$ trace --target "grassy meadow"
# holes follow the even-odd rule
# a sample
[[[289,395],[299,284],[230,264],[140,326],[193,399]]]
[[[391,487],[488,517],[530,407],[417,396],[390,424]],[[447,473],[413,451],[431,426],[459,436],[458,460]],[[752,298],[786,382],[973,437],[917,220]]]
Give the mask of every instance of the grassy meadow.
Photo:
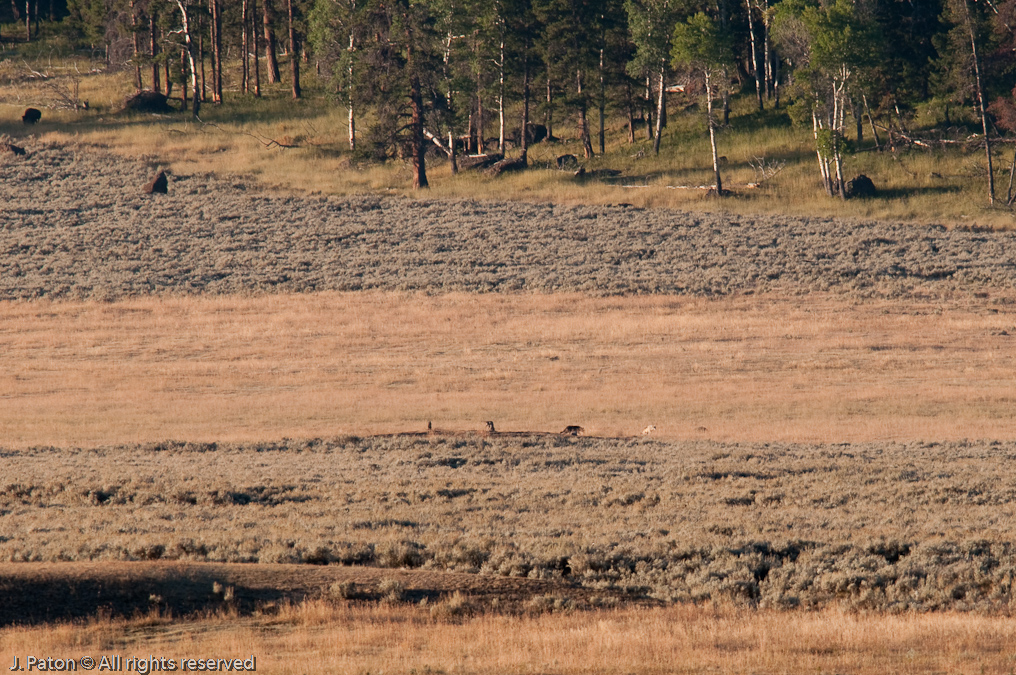
[[[142,298],[111,303],[46,301],[0,304],[0,387],[5,393],[0,429],[7,447],[98,445],[176,439],[210,442],[424,431],[428,422],[447,431],[479,431],[491,419],[499,430],[556,432],[573,423],[598,436],[634,436],[653,423],[660,438],[734,441],[847,442],[1013,437],[1012,382],[1016,313],[999,298],[938,301],[850,300],[837,295],[732,297],[711,299],[665,296],[591,298],[576,294],[518,295],[375,293],[278,294],[252,298],[222,297]]]
[[[629,204],[731,213],[762,213],[871,218],[1009,229],[1013,222],[1012,210],[1005,206],[987,207],[982,151],[962,144],[900,147],[896,151],[874,152],[870,128],[860,151],[846,159],[848,177],[863,173],[871,177],[882,194],[875,199],[841,202],[822,193],[810,129],[794,128],[783,111],[756,112],[750,96],[735,97],[731,123],[718,136],[726,184],[733,192],[731,199],[711,200],[699,186],[712,184],[711,161],[703,116],[697,110],[699,101],[681,94],[670,97],[672,114],[657,158],[643,128],[637,131],[635,144],[629,144],[626,123],[618,111],[608,110],[606,153],[580,163],[591,169],[609,168],[623,172],[616,180],[578,179],[569,171],[557,171],[555,159],[562,154],[582,155],[573,120],[559,119],[554,129],[561,142],[537,144],[530,151],[532,170],[493,178],[467,171],[453,177],[448,160],[435,149],[429,156],[430,197],[504,198],[576,204]],[[369,193],[411,194],[408,163],[396,160],[382,164],[360,163],[348,149],[346,111],[307,68],[304,99],[293,102],[284,84],[266,86],[262,98],[238,93],[238,72],[226,71],[226,102],[219,107],[206,102],[198,122],[185,113],[162,115],[125,114],[116,112],[131,89],[132,72],[96,72],[96,62],[57,53],[27,59],[9,58],[0,64],[0,133],[101,146],[129,156],[147,155],[180,173],[203,172],[251,176],[267,186],[302,192],[343,195]],[[999,143],[995,163],[1003,205],[1012,148]],[[928,105],[911,122],[916,131],[938,124],[940,112]],[[28,104],[45,109],[42,123],[25,130],[19,115]],[[959,122],[945,134],[952,140],[963,140],[975,132],[953,111]],[[69,97],[89,102],[88,110],[61,109]],[[752,131],[760,116],[765,120],[765,132]],[[520,114],[510,109],[509,129]],[[46,80],[32,76],[32,71],[51,76]],[[760,162],[770,169],[759,172]]]

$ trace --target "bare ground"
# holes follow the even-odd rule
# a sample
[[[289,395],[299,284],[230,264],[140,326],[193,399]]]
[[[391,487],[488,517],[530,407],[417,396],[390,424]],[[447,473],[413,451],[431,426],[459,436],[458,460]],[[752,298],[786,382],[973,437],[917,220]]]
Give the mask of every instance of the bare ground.
[[[888,223],[762,216],[715,215],[616,207],[516,203],[416,201],[375,196],[343,199],[270,194],[250,183],[204,175],[172,175],[169,195],[144,195],[141,188],[154,172],[153,162],[121,159],[89,147],[65,147],[30,142],[27,157],[0,157],[0,299],[63,298],[112,299],[137,295],[381,289],[437,292],[576,291],[598,294],[668,293],[709,295],[774,291],[789,293],[830,290],[866,296],[937,295],[954,291],[1016,288],[1016,233],[986,233]]]

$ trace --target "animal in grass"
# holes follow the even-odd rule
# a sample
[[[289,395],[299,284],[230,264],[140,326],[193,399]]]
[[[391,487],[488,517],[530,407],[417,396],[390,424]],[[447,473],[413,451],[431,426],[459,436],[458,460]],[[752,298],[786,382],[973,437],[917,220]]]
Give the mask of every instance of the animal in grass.
[[[28,125],[34,124],[40,121],[42,114],[40,110],[33,108],[27,108],[22,117],[23,124]]]
[[[493,422],[491,421],[486,421],[486,427],[488,432],[491,433],[496,433],[496,430]]]
[[[432,429],[432,422],[430,421],[428,421],[427,427],[428,431],[431,431]]]
[[[569,425],[564,428],[560,433],[562,435],[578,436],[583,433],[584,429],[580,426],[576,425]]]
[[[651,424],[646,427],[641,433],[645,436],[651,435],[652,433],[656,431],[656,426]]]

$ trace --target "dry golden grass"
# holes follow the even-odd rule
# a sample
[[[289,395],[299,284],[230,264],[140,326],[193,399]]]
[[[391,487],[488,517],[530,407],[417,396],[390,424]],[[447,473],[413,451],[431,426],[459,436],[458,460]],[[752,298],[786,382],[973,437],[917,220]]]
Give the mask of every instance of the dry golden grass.
[[[740,297],[712,300],[671,297],[587,298],[576,295],[449,295],[325,293],[252,297],[138,299],[112,303],[7,303],[0,305],[0,436],[5,446],[91,445],[168,439],[227,441],[425,430],[428,420],[443,429],[477,430],[492,419],[500,430],[557,430],[576,423],[593,435],[628,436],[654,423],[661,437],[730,440],[844,441],[1012,437],[1014,428],[1011,378],[1016,354],[1016,309],[993,299],[962,298],[939,302],[853,301],[834,296]]]
[[[809,613],[746,612],[716,607],[677,606],[664,609],[634,609],[516,617],[487,615],[450,623],[434,620],[428,610],[402,606],[362,606],[314,602],[287,607],[275,616],[244,619],[228,616],[178,624],[158,617],[127,621],[96,620],[86,624],[4,629],[0,634],[0,653],[8,666],[14,655],[51,655],[72,658],[118,654],[144,658],[257,657],[257,671],[276,674],[389,673],[545,673],[552,674],[591,673],[785,673],[824,672],[881,675],[888,673],[1011,673],[1015,664],[1016,626],[1010,619],[949,614],[899,615],[860,615],[829,611]]]

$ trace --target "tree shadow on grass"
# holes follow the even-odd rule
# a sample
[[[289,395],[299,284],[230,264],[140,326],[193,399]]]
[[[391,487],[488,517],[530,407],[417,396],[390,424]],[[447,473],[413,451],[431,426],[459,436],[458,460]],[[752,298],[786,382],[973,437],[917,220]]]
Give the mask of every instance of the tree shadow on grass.
[[[215,583],[218,577],[213,570],[177,569],[157,566],[127,575],[78,575],[71,573],[38,574],[27,577],[0,575],[0,594],[5,599],[0,605],[0,625],[34,625],[48,622],[81,619],[103,614],[113,617],[127,617],[143,615],[156,610],[182,616],[230,608],[247,614],[263,603],[283,599],[283,592],[260,588],[255,590]]]
[[[924,196],[954,194],[962,191],[961,186],[936,186],[916,187],[879,188],[875,197],[869,199],[876,201],[890,201]]]

